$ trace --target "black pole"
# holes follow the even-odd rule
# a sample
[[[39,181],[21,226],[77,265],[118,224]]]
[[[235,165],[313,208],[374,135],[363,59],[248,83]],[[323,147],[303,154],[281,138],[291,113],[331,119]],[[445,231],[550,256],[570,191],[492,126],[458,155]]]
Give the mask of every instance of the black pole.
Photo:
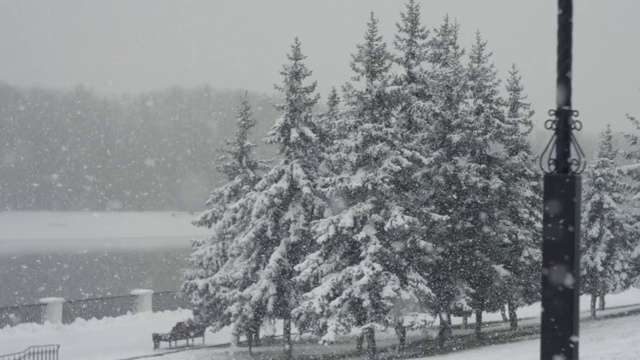
[[[571,158],[571,146],[579,148],[571,131],[577,127],[572,119],[573,112],[571,108],[572,20],[573,11],[572,0],[558,0],[558,11],[557,85],[557,108],[552,113],[556,117],[549,128],[556,130],[554,136],[555,146],[548,150],[555,151],[555,158],[550,156],[548,164],[549,170],[544,179],[543,251],[542,280],[541,353],[540,360],[578,360],[579,312],[579,292],[580,288],[579,249],[581,195],[581,177],[576,174],[581,169],[582,159],[575,160]],[[582,155],[579,149],[577,156]]]
[[[570,122],[572,109],[571,108],[572,86],[571,82],[572,58],[572,21],[573,11],[572,0],[558,0],[558,27],[557,60],[556,99],[557,103],[556,108],[556,114],[557,118],[556,131],[557,139],[556,148],[557,174],[570,174],[571,142],[571,127]]]

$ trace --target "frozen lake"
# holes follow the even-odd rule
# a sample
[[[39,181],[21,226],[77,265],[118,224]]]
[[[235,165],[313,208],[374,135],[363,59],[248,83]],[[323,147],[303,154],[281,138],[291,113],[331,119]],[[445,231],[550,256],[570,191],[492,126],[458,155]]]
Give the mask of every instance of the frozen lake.
[[[132,288],[149,288],[157,291],[176,290],[180,287],[182,270],[187,266],[190,239],[206,237],[207,231],[193,226],[189,222],[196,216],[184,213],[166,212],[137,213],[133,212],[112,213],[46,212],[0,212],[0,285],[0,306],[34,303],[41,297],[58,296],[70,299],[128,294]]]

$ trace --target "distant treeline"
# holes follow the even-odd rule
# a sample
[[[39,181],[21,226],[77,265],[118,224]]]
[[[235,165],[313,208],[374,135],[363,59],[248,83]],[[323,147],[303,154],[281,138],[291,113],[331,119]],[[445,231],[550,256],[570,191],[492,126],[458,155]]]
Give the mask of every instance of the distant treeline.
[[[219,149],[235,132],[235,116],[243,91],[214,89],[207,85],[189,89],[176,87],[146,93],[105,96],[82,86],[69,90],[34,88],[25,89],[0,82],[0,210],[87,210],[91,211],[118,210],[201,210],[210,191],[226,181],[215,169]],[[258,123],[253,139],[259,145],[258,153],[261,158],[275,157],[275,151],[260,141],[279,115],[272,105],[276,100],[274,96],[254,93],[248,93]],[[537,126],[532,135],[532,147],[535,153],[541,152],[551,134]],[[597,146],[596,135],[580,134],[586,154],[590,158]],[[618,136],[617,143],[623,142]]]
[[[0,82],[0,210],[193,210],[202,208],[209,192],[224,180],[215,169],[218,149],[234,134],[236,109],[242,95],[242,91],[218,90],[205,86],[188,89],[176,87],[163,90],[132,95],[102,96],[82,86],[67,91],[36,88],[24,89]],[[249,93],[249,97],[254,107],[257,123],[256,137],[261,137],[278,116],[272,105],[275,99],[266,95]],[[262,144],[261,155],[268,158],[271,150]]]

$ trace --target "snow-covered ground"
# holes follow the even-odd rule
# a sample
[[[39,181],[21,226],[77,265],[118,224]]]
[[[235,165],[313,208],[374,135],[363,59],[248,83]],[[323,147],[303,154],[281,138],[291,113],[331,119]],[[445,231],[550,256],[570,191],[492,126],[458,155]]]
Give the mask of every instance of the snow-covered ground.
[[[191,238],[207,236],[208,229],[194,227],[190,222],[198,215],[178,212],[20,212],[0,212],[0,252],[44,251],[48,250],[105,248],[111,247],[174,246],[187,247]]]
[[[27,346],[54,343],[61,345],[61,359],[70,360],[113,360],[160,353],[153,350],[151,336],[152,332],[168,332],[177,321],[182,321],[190,317],[190,311],[174,311],[176,312],[147,313],[89,321],[79,320],[68,326],[45,324],[46,325],[25,324],[10,328],[0,329],[0,354],[24,350]],[[636,353],[626,356],[622,356],[630,349],[640,350],[640,316],[626,318],[587,322],[582,327],[581,343],[583,359],[635,359]],[[443,359],[493,359],[510,358],[506,354],[517,354],[513,359],[536,359],[538,341],[525,341],[515,344],[508,344],[475,350],[465,353],[453,354]],[[162,360],[229,359],[228,348],[208,348],[206,349],[183,351],[163,356]],[[607,301],[610,313],[622,310],[614,307],[636,304],[640,304],[640,290],[633,289],[624,293],[608,296]],[[230,330],[214,334],[207,333],[206,344],[211,345],[228,343],[230,339]],[[523,324],[537,322],[538,310],[536,306],[521,309],[519,316],[524,317],[534,315],[533,319],[524,320]],[[379,333],[381,345],[395,342],[395,336],[391,333]],[[487,321],[500,320],[500,314],[486,314]],[[596,345],[598,339],[603,339],[612,346]],[[582,297],[583,310],[587,310],[588,297]],[[266,329],[263,334],[277,333],[279,329]],[[161,352],[169,352],[164,343]],[[353,345],[349,344],[345,347],[350,349]]]
[[[609,295],[606,296],[606,308],[609,309],[622,306],[640,304],[640,289],[632,288],[622,293]],[[540,304],[536,302],[536,304],[518,309],[518,318],[540,318]],[[580,307],[582,312],[588,311],[590,304],[590,296],[581,296],[580,301]],[[501,320],[501,315],[498,313],[491,313],[484,316],[484,321],[497,321]],[[454,318],[453,323],[461,323],[461,318]],[[468,320],[473,323],[473,316]]]
[[[43,325],[29,324],[22,324],[12,328],[5,328],[0,331],[0,354],[22,351],[31,345],[60,344],[60,359],[71,360],[96,360],[119,359],[153,353],[151,334],[155,332],[168,332],[175,323],[188,319],[191,314],[189,310],[157,313],[145,313],[114,318],[87,321],[80,319],[67,326],[47,324]],[[209,336],[206,343],[211,344],[228,342],[229,337],[222,334],[218,336]]]
[[[640,359],[640,333],[639,329],[640,315],[586,322],[582,324],[580,332],[580,347],[579,354],[581,360],[635,360]],[[423,358],[437,360],[493,360],[498,359],[521,360],[539,360],[540,339],[535,339],[480,348],[472,350],[458,352],[443,356]]]

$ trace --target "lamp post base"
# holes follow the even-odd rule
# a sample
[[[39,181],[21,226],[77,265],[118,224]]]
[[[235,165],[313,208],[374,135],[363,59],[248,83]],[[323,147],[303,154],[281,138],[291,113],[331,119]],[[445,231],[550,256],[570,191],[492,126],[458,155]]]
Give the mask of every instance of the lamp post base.
[[[581,177],[577,175],[570,175],[549,174],[544,177],[543,252],[542,277],[541,355],[540,360],[578,360],[580,269],[579,271],[580,251],[579,242],[580,226]]]

